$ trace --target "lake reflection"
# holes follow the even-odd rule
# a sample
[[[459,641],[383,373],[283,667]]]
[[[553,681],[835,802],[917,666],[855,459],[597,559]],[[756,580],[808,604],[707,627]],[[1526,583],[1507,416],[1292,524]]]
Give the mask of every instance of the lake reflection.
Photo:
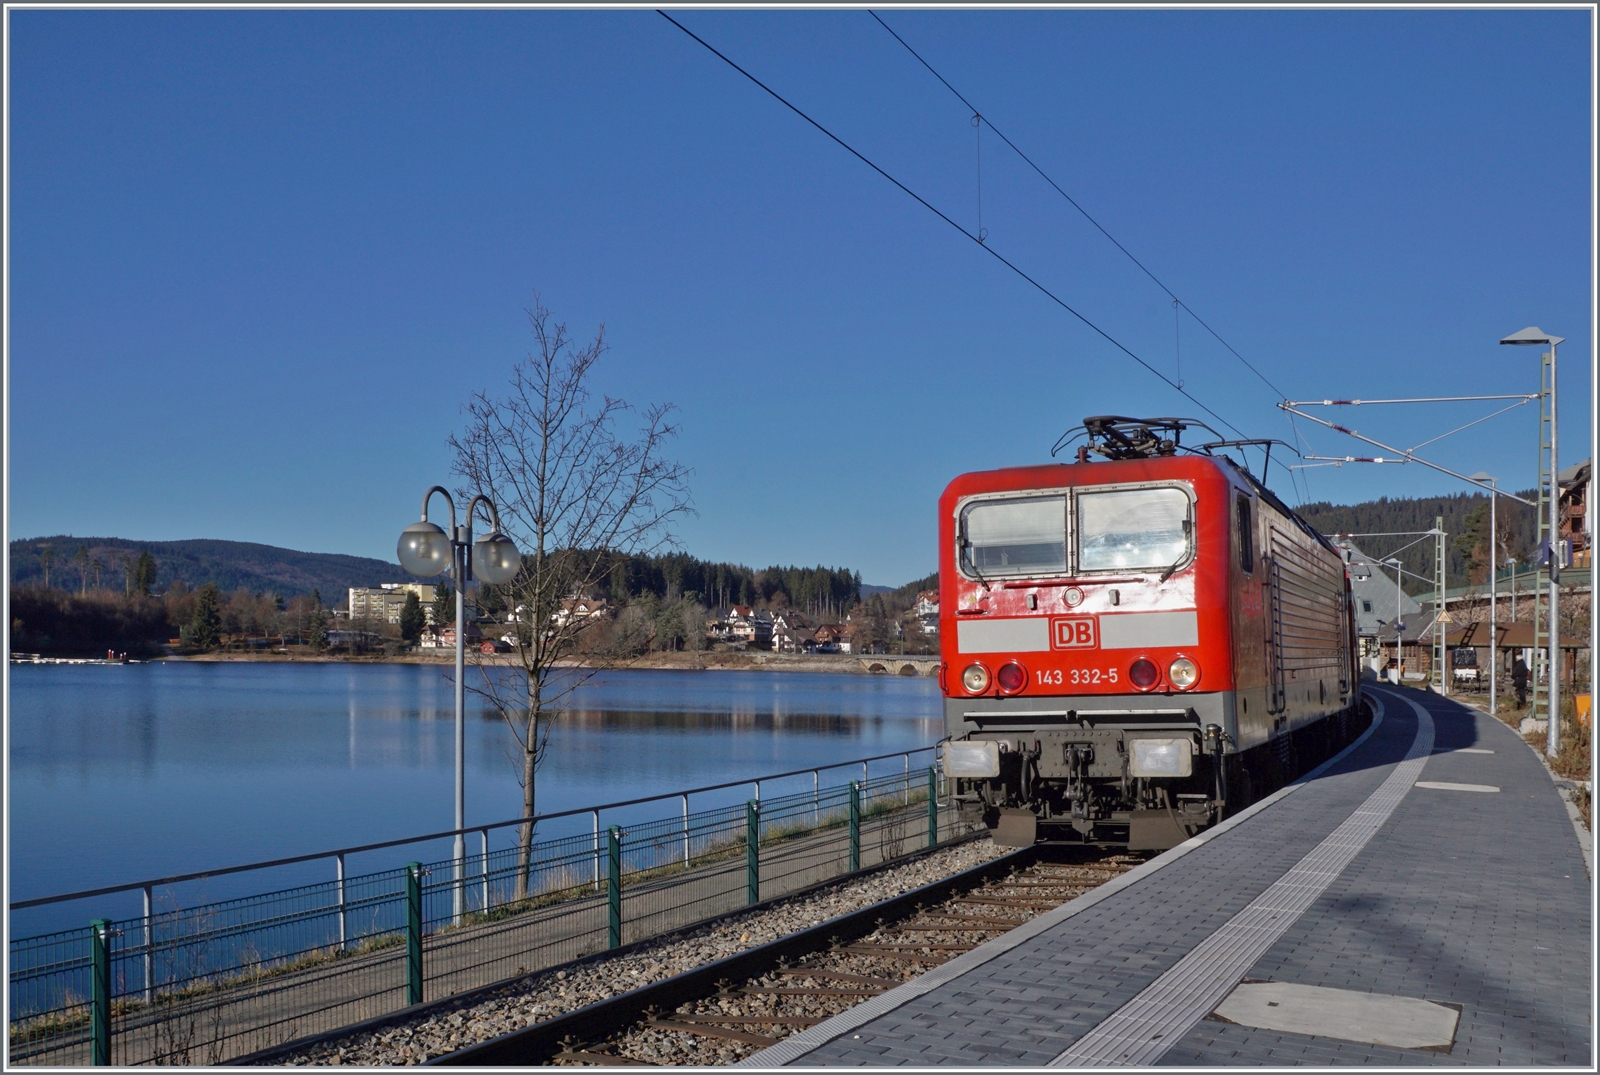
[[[12,900],[449,829],[453,821],[453,685],[440,666],[167,662],[124,666],[13,666],[10,671],[10,873]],[[574,689],[552,730],[548,760],[538,773],[540,811],[548,812],[929,746],[943,733],[937,684],[931,679],[803,673],[621,671],[601,673]],[[483,824],[520,815],[517,743],[494,708],[469,693],[466,762],[468,823]],[[748,787],[704,799],[743,801]],[[873,770],[900,770],[898,759]],[[823,782],[849,779],[837,771]]]

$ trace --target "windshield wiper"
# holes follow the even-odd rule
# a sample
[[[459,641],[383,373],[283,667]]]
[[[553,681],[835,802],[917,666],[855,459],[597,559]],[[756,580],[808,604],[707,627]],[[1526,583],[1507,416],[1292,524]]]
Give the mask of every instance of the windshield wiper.
[[[986,592],[990,591],[991,587],[969,554],[972,547],[970,542],[963,533],[959,540],[963,558],[967,566],[982,585]]]
[[[1158,584],[1163,583],[1173,574],[1189,555],[1188,541],[1191,531],[1191,520],[1185,519],[1182,524],[1182,528],[1185,539],[1185,547],[1176,561],[1163,571],[1158,580]]]

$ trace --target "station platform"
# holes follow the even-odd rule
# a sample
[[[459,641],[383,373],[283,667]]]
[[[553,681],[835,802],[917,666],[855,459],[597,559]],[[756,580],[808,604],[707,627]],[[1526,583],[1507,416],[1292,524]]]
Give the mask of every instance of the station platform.
[[[1377,716],[1364,736],[1331,762],[1231,819],[1115,880],[899,987],[743,1060],[739,1066],[1325,1066],[1340,1065],[1565,1066],[1593,1070],[1591,970],[1591,878],[1570,817],[1545,767],[1513,731],[1488,715],[1427,691],[1367,685]]]

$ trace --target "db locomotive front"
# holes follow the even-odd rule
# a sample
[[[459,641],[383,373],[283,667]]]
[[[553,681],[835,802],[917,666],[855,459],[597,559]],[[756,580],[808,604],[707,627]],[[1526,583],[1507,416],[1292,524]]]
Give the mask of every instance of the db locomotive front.
[[[1347,570],[1338,551],[1225,452],[1253,442],[1214,442],[1192,450],[1178,448],[1187,419],[1087,418],[1076,462],[964,474],[950,483],[940,499],[941,682],[947,724],[941,762],[962,811],[982,816],[998,842],[1023,847],[1040,839],[1158,849],[1172,847],[1338,750],[1356,731],[1359,691]]]

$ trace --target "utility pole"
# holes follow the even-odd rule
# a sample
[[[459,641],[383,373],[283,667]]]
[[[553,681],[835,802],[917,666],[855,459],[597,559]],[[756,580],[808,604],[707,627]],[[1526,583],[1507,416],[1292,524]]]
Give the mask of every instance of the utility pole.
[[[1549,478],[1550,436],[1550,417],[1548,405],[1549,357],[1547,352],[1542,357],[1537,473],[1535,549],[1551,547]],[[1545,588],[1541,586],[1536,569],[1532,594],[1533,654],[1530,713],[1536,714],[1540,711],[1541,675],[1548,667],[1547,659],[1549,636],[1548,598]]]
[[[1446,610],[1445,599],[1446,566],[1445,557],[1445,533],[1442,529],[1443,519],[1437,516],[1434,529],[1436,558],[1435,571],[1436,612],[1435,625],[1435,666],[1437,670],[1437,681],[1436,690],[1442,695],[1448,694],[1448,683],[1453,672],[1446,667],[1447,649],[1446,631],[1451,621]]]

